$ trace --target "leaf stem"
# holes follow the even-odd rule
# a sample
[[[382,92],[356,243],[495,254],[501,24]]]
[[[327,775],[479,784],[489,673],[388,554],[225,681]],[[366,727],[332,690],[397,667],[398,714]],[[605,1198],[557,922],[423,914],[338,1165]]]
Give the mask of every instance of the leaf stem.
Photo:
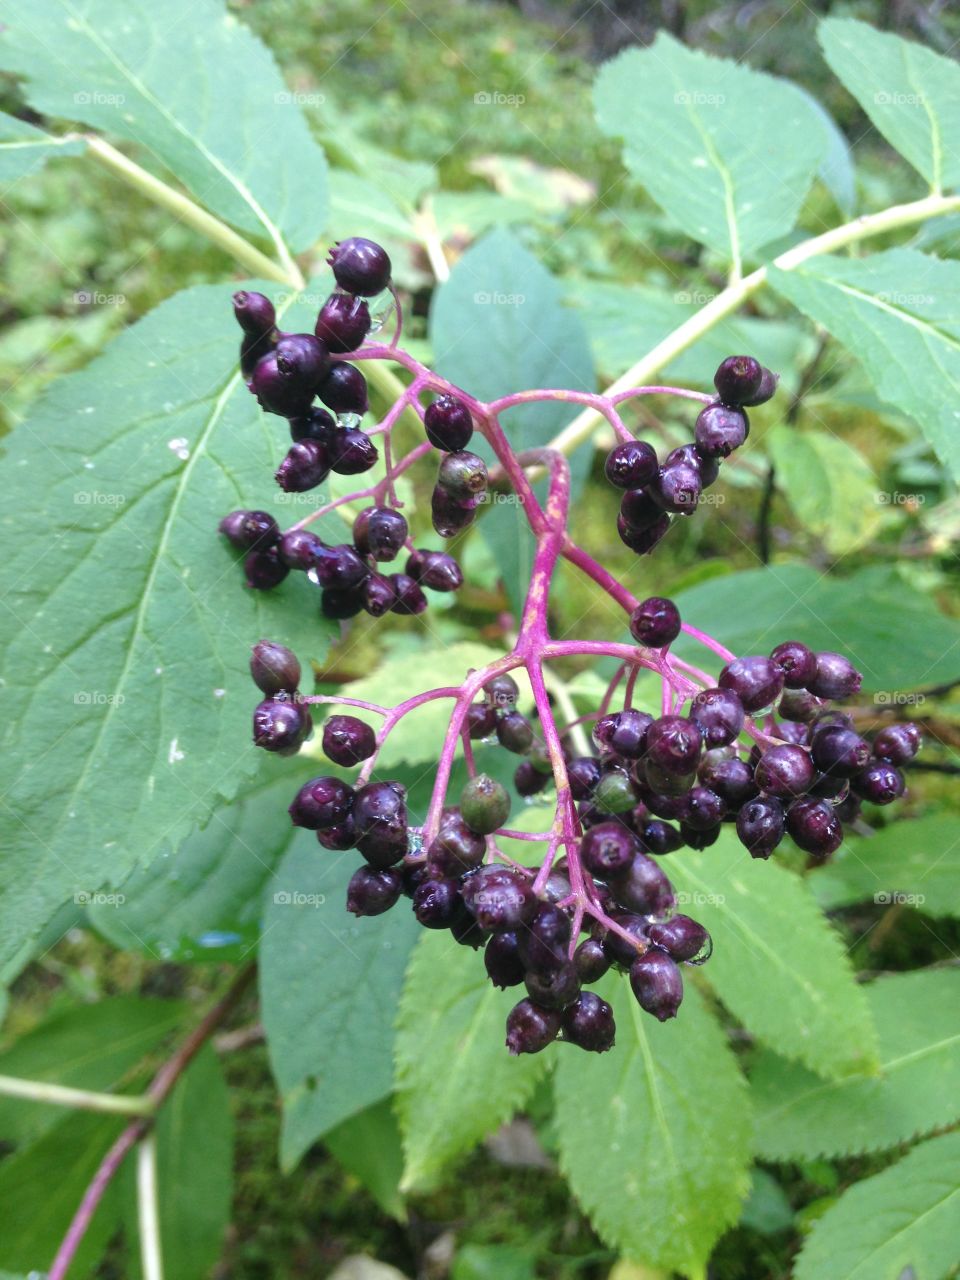
[[[0,1095],[16,1097],[36,1102],[70,1107],[77,1109],[132,1116],[144,1116],[153,1113],[153,1103],[146,1097],[107,1094],[63,1086],[51,1083],[2,1075],[0,1079]]]
[[[163,1280],[163,1269],[159,1213],[156,1140],[153,1132],[147,1132],[137,1146],[137,1178],[138,1222],[143,1280]]]

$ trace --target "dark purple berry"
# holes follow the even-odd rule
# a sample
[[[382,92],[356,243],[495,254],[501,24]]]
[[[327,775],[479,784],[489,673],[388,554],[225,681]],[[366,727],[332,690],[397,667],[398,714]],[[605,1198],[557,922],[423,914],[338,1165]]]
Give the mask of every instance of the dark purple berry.
[[[839,654],[831,652],[822,652],[816,654],[816,673],[807,686],[810,692],[819,697],[835,700],[846,698],[859,691],[862,681],[862,675],[849,660]]]
[[[286,565],[292,569],[306,571],[313,567],[317,557],[323,546],[321,540],[309,530],[294,528],[283,535],[278,548],[280,557]]]
[[[640,603],[630,616],[630,630],[633,637],[638,643],[646,646],[659,648],[668,645],[680,634],[681,622],[679,611],[672,600],[662,597],[651,597]]]
[[[519,872],[501,865],[487,864],[464,878],[460,889],[466,906],[483,929],[492,932],[517,929],[530,921],[539,904],[533,892],[532,883]]]
[[[611,884],[617,901],[629,911],[644,915],[661,915],[672,907],[675,899],[671,882],[656,861],[642,853],[637,853],[626,870],[611,878]]]
[[[785,831],[785,816],[783,807],[779,800],[772,797],[759,797],[744,804],[737,817],[736,828],[739,839],[753,858],[768,858],[781,841]]]
[[[683,807],[680,814],[683,828],[702,833],[713,830],[723,819],[727,811],[727,805],[721,796],[706,786],[698,785],[691,788],[683,798]]]
[[[346,362],[339,361],[334,363],[320,383],[317,394],[325,405],[336,413],[364,415],[369,407],[366,379],[359,369]]]
[[[478,455],[465,450],[444,455],[438,471],[437,484],[449,496],[458,502],[475,500],[488,489],[488,472],[486,464]]]
[[[574,953],[573,962],[582,983],[594,983],[604,976],[610,967],[610,960],[604,950],[602,943],[594,938],[587,938],[579,944]]]
[[[376,735],[372,727],[356,717],[349,715],[333,715],[328,718],[323,727],[322,746],[325,755],[336,764],[349,768],[362,762],[374,754],[376,747]]]
[[[329,473],[328,457],[326,447],[316,440],[305,439],[292,444],[275,474],[276,482],[284,492],[306,492],[320,485]]]
[[[327,347],[330,352],[341,354],[354,351],[361,346],[371,327],[371,316],[366,302],[344,293],[334,293],[325,302],[318,315],[315,327],[315,334]]]
[[[353,849],[356,844],[357,837],[353,822],[352,816],[348,815],[343,820],[329,827],[318,829],[315,834],[319,844],[327,850],[341,852]]]
[[[419,923],[429,929],[443,929],[450,928],[456,918],[460,899],[457,880],[432,876],[428,876],[418,886],[413,895],[413,910]]]
[[[496,708],[485,702],[472,703],[467,712],[466,722],[470,738],[474,740],[486,738],[494,732],[497,720]]]
[[[683,914],[677,914],[667,920],[650,924],[646,932],[651,945],[667,952],[674,961],[689,961],[702,956],[706,959],[712,946],[710,935],[700,923]]]
[[[703,483],[699,469],[684,462],[667,463],[661,468],[656,479],[651,483],[649,491],[655,502],[666,512],[677,514],[692,514],[700,499]]]
[[[482,864],[486,851],[486,842],[483,836],[471,830],[457,811],[453,810],[443,816],[436,836],[427,850],[427,861],[444,875],[458,877]]]
[[[354,802],[354,791],[348,784],[336,778],[324,776],[312,779],[302,786],[289,807],[290,818],[294,825],[312,830],[324,830],[333,828],[344,822],[351,814]]]
[[[708,457],[726,458],[744,443],[749,429],[747,415],[740,409],[719,403],[706,405],[696,419],[695,430],[696,447],[699,453]]]
[[[299,685],[301,674],[300,664],[295,655],[287,647],[263,639],[253,647],[250,659],[250,669],[253,680],[259,689],[269,696],[281,693],[295,693]]]
[[[781,719],[806,725],[813,721],[824,708],[825,704],[823,700],[818,698],[804,689],[792,689],[786,688],[779,701],[777,708],[777,714]]]
[[[490,834],[505,824],[510,812],[510,798],[504,787],[497,781],[485,774],[479,774],[464,786],[459,799],[459,807],[464,820],[470,829],[482,835]]]
[[[501,715],[497,720],[495,731],[499,742],[506,749],[517,754],[524,754],[529,750],[533,742],[533,729],[526,717],[516,710],[510,710]]]
[[[506,673],[501,673],[489,679],[483,687],[484,696],[489,704],[498,708],[511,709],[515,706],[519,696],[519,687],[512,677]]]
[[[787,831],[798,846],[817,860],[824,860],[839,847],[843,838],[842,826],[829,803],[815,798],[802,798],[795,801],[787,811],[786,819]]]
[[[624,933],[618,932],[605,926],[597,931],[605,954],[611,963],[628,969],[641,952],[647,948],[646,931],[648,922],[640,915],[627,911],[607,908],[609,917]]]
[[[407,824],[406,801],[406,790],[398,781],[385,781],[368,784],[356,791],[353,806],[353,815],[358,835],[380,835],[406,831]]]
[[[695,770],[700,757],[703,743],[699,726],[692,721],[681,716],[669,715],[656,719],[647,732],[647,760],[670,775],[684,776]]]
[[[243,562],[246,584],[250,588],[258,590],[270,590],[279,585],[289,574],[289,567],[281,560],[277,546],[271,546],[261,550],[253,550],[248,553]]]
[[[523,999],[508,1014],[506,1028],[506,1046],[512,1055],[540,1052],[557,1037],[562,1022],[559,1010],[542,1008],[529,999]]]
[[[401,513],[388,507],[372,507],[362,510],[356,517],[353,528],[354,543],[361,554],[370,557],[379,562],[388,562],[396,558],[405,543],[408,532],[407,521]]]
[[[457,561],[447,553],[430,550],[415,549],[408,558],[406,565],[406,573],[422,586],[441,592],[450,592],[459,589],[463,582],[463,573]]]
[[[851,786],[859,797],[877,805],[886,805],[903,795],[905,788],[903,774],[892,764],[883,760],[874,760],[861,772],[851,780]]]
[[[262,293],[250,291],[239,291],[233,294],[234,314],[245,334],[255,338],[263,337],[276,327],[276,313],[273,303]]]
[[[528,760],[522,760],[514,773],[513,784],[515,789],[521,797],[528,798],[538,794],[544,790],[551,782],[551,776],[541,772]]]
[[[587,756],[576,758],[569,762],[567,768],[570,790],[574,800],[578,801],[589,799],[593,792],[600,778],[600,763],[593,757]]]
[[[330,356],[326,345],[313,334],[299,333],[281,335],[274,350],[278,371],[310,394],[311,400],[330,367]]]
[[[663,855],[677,850],[683,845],[678,831],[668,823],[658,818],[654,818],[645,822],[639,832],[641,842],[645,850],[658,855]]]
[[[457,452],[464,449],[472,437],[474,429],[472,417],[468,407],[463,401],[452,395],[442,395],[426,409],[424,416],[424,427],[430,443],[437,449],[448,452]]]
[[[541,970],[529,970],[525,976],[525,984],[529,995],[540,1007],[562,1009],[571,1004],[580,993],[580,981],[574,966],[571,961],[563,961],[554,967]]]
[[[539,904],[534,914],[526,926],[520,928],[517,933],[520,954],[527,969],[532,970],[549,970],[565,962],[571,935],[571,923],[568,914],[553,903],[545,902]]]
[[[268,698],[256,706],[253,717],[253,740],[255,745],[269,751],[287,755],[295,753],[306,739],[312,728],[312,722],[308,707],[287,698]]]
[[[402,885],[402,874],[395,868],[378,868],[365,864],[355,872],[348,884],[346,906],[348,911],[359,917],[368,917],[380,915],[395,905],[401,895]]]
[[[670,529],[670,517],[663,513],[656,522],[642,529],[638,529],[626,522],[622,514],[618,516],[617,525],[618,534],[624,544],[638,555],[645,555],[651,553]]]
[[[689,443],[673,449],[665,458],[665,465],[677,465],[681,464],[692,467],[698,472],[703,488],[711,486],[718,479],[720,468],[720,459],[706,455],[697,448],[695,443]]]
[[[359,588],[359,595],[363,610],[373,617],[378,618],[383,616],[395,607],[397,598],[395,589],[389,577],[376,573],[370,573]]]
[[[342,589],[338,588],[324,589],[321,593],[321,612],[325,618],[336,621],[345,621],[357,616],[363,609],[363,589],[362,585]]]
[[[840,727],[827,727],[818,731],[812,738],[811,753],[814,765],[823,773],[840,778],[851,778],[866,766],[871,754],[869,743],[851,729]]]
[[[487,973],[493,985],[501,989],[517,986],[523,983],[525,970],[520,954],[516,932],[508,931],[493,934],[488,940],[484,950],[484,962]]]
[[[902,765],[916,756],[921,746],[922,737],[920,728],[914,723],[900,723],[887,726],[879,731],[874,738],[872,746],[875,755],[896,765]]]
[[[743,407],[753,407],[764,403],[770,400],[776,392],[779,379],[779,375],[762,366],[762,374],[759,388],[753,395],[740,402]]]
[[[721,672],[718,682],[720,688],[730,690],[738,696],[746,712],[754,712],[771,706],[779,696],[783,688],[783,672],[769,657],[753,656],[735,659],[726,665]]]
[[[635,998],[642,1008],[662,1022],[675,1017],[683,996],[683,983],[679,968],[665,952],[652,948],[633,962],[630,968],[630,982]]]
[[[605,474],[610,483],[618,488],[626,490],[638,489],[654,480],[660,470],[656,452],[651,445],[643,441],[626,441],[615,446],[608,455],[605,464]]]
[[[638,759],[645,753],[647,733],[654,718],[647,713],[630,708],[601,718],[595,724],[593,734],[595,741],[603,753],[613,755],[628,760]]]
[[[649,488],[641,487],[630,490],[623,495],[620,506],[620,516],[625,526],[635,533],[640,533],[663,522],[663,510],[651,495]]]
[[[742,729],[744,720],[744,707],[738,695],[730,689],[716,688],[700,691],[692,700],[689,717],[698,727],[708,748],[724,747],[736,741]]]
[[[680,835],[685,845],[694,850],[703,850],[715,843],[719,837],[721,829],[719,824],[705,829],[697,829],[684,822],[680,821]]]
[[[817,772],[808,789],[808,794],[817,798],[834,800],[848,793],[850,784],[848,779],[835,775]]]
[[[280,537],[279,527],[273,516],[263,511],[241,511],[232,512],[220,521],[219,529],[233,546],[241,550],[264,550],[276,544]]]
[[[361,474],[371,469],[376,463],[379,456],[377,448],[371,439],[359,428],[350,428],[335,431],[331,436],[328,445],[328,456],[330,468],[339,474],[350,475]]]
[[[793,799],[805,793],[813,782],[815,770],[808,752],[798,745],[785,744],[768,747],[763,753],[755,769],[755,780],[762,791],[782,799]]]
[[[593,827],[583,836],[580,845],[580,856],[583,864],[592,875],[605,879],[609,876],[625,873],[629,869],[638,850],[636,837],[619,823],[607,821]]]
[[[249,388],[254,372],[261,359],[271,353],[276,346],[279,336],[275,329],[263,335],[253,336],[245,334],[241,341],[239,356],[239,364],[242,375]]]
[[[411,577],[402,573],[393,573],[389,579],[394,591],[396,599],[392,607],[394,613],[407,616],[414,616],[423,613],[428,607],[428,601],[420,587]]]
[[[316,440],[326,447],[338,429],[334,419],[323,408],[313,407],[306,416],[290,418],[289,425],[291,438],[294,442],[306,439]]]
[[[813,651],[798,641],[786,641],[774,648],[770,655],[771,659],[782,672],[784,679],[784,685],[787,690],[805,690],[816,674],[817,666],[817,658]]]
[[[476,505],[464,505],[455,499],[441,486],[436,485],[431,496],[431,516],[434,529],[439,536],[446,539],[451,538],[462,532],[472,524],[476,517]]]
[[[760,392],[764,369],[754,357],[742,355],[738,356],[728,356],[721,362],[714,376],[714,384],[721,401],[726,405],[737,406],[748,402]]]
[[[615,1042],[616,1026],[611,1006],[593,992],[584,992],[564,1010],[562,1016],[562,1027],[564,1039],[587,1051],[602,1053],[612,1048]]]
[[[390,284],[391,263],[387,252],[377,243],[361,237],[353,237],[335,243],[328,254],[327,263],[331,266],[338,285],[348,293],[360,296],[373,296],[383,291]]]

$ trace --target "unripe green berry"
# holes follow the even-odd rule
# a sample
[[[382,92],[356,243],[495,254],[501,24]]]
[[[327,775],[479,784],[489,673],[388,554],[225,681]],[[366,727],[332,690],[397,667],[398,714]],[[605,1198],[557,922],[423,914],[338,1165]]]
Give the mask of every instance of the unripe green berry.
[[[485,774],[480,774],[468,782],[462,790],[459,801],[461,814],[468,827],[479,834],[489,834],[503,826],[509,815],[511,805],[509,796],[502,784]]]

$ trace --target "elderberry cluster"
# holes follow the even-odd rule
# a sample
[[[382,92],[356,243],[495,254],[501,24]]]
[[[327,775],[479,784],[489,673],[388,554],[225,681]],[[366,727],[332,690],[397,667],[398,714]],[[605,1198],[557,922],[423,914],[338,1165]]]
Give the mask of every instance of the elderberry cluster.
[[[374,324],[366,299],[390,287],[391,261],[380,245],[356,237],[335,244],[328,258],[338,287],[319,310],[314,334],[280,332],[274,306],[263,294],[241,291],[234,295],[234,313],[243,331],[239,363],[249,389],[265,411],[288,419],[292,444],[274,476],[285,493],[308,492],[323,483],[331,472],[353,476],[369,471],[379,459],[378,448],[359,425],[368,408],[367,383],[362,371],[340,357],[359,348]],[[234,547],[243,552],[247,586],[264,591],[278,586],[292,569],[304,572],[321,588],[321,611],[331,619],[347,619],[364,611],[376,618],[391,612],[416,616],[429,606],[423,587],[440,592],[455,591],[464,581],[458,563],[447,553],[412,546],[405,516],[387,505],[373,505],[361,511],[353,524],[353,544],[328,545],[302,525],[282,533],[274,517],[263,511],[234,511],[221,520],[220,531]],[[486,488],[486,468],[466,465],[475,456],[463,453],[445,459],[445,485],[475,494]],[[403,572],[382,573],[379,566],[395,561],[405,547],[410,549]],[[441,431],[444,409],[438,400],[435,416]]]

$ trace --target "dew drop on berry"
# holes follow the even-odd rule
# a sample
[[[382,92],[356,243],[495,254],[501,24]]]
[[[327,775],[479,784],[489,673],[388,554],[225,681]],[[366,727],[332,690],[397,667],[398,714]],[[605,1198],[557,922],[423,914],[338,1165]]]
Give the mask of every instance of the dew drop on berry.
[[[696,966],[700,966],[706,963],[710,958],[713,952],[713,943],[712,938],[708,932],[703,944],[698,952],[693,956],[688,959],[685,963]]]
[[[362,420],[362,415],[355,412],[341,412],[336,415],[337,424],[342,428],[350,430],[358,428]]]

